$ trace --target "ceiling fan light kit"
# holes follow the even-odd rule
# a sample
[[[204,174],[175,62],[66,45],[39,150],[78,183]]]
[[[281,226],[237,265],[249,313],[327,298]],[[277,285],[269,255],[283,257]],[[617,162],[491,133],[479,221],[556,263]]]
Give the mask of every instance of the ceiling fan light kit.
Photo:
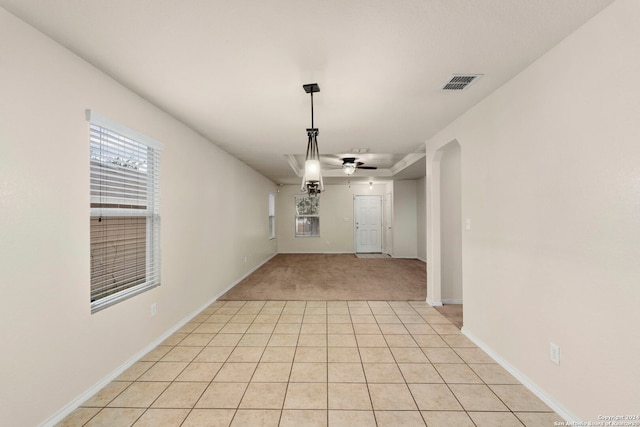
[[[321,172],[320,159],[317,140],[318,130],[314,125],[313,94],[320,91],[319,85],[316,83],[303,85],[305,92],[311,94],[311,128],[307,128],[308,141],[305,161],[304,174],[302,180],[302,185],[301,190],[306,193],[311,197],[315,197],[324,190]]]
[[[344,174],[349,176],[353,174],[358,169],[365,169],[374,170],[378,168],[374,166],[362,166],[365,164],[362,162],[356,162],[356,157],[345,157],[341,159],[343,161],[342,166],[342,170]]]
[[[342,168],[344,174],[347,175],[351,175],[355,172],[357,167],[356,166],[354,163],[343,163]]]

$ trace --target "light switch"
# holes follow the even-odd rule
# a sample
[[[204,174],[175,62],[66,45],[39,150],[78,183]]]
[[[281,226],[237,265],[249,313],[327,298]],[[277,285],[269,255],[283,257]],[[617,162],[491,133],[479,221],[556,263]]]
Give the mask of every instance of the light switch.
[[[465,221],[465,226],[466,230],[470,230],[471,228],[471,221],[468,217]]]
[[[560,350],[559,345],[551,342],[549,343],[550,349],[549,347],[550,355],[550,360],[557,365],[560,365]]]

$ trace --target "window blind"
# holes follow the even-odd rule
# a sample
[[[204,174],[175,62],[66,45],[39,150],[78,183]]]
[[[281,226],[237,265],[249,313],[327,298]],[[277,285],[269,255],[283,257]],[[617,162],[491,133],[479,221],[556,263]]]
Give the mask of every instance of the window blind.
[[[275,239],[275,193],[269,193],[268,203],[269,223],[269,239]]]
[[[160,284],[160,210],[159,191],[160,145],[156,143],[149,144],[146,138],[91,112],[88,115],[90,123],[90,204],[91,306],[92,312],[98,311],[124,299],[136,295]]]

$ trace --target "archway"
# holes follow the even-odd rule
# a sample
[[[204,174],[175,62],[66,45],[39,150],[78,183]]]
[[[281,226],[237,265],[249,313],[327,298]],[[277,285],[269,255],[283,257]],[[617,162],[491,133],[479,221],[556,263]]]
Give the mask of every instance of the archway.
[[[462,288],[462,238],[461,157],[462,151],[459,143],[454,139],[434,152],[427,161],[427,202],[428,216],[427,233],[428,285],[427,301],[434,306],[440,306],[444,304],[462,304],[463,300]]]

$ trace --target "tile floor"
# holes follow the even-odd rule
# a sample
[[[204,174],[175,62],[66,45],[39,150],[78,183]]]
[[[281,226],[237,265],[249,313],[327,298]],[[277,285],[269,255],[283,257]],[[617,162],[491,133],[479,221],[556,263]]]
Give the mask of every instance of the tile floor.
[[[444,316],[452,323],[460,329],[462,328],[463,324],[463,304],[445,304],[445,305],[433,307]]]
[[[477,347],[443,316],[424,302],[341,301],[221,301],[214,303],[63,420],[58,426],[180,426],[184,427],[205,426],[404,426],[552,426],[562,419]]]

